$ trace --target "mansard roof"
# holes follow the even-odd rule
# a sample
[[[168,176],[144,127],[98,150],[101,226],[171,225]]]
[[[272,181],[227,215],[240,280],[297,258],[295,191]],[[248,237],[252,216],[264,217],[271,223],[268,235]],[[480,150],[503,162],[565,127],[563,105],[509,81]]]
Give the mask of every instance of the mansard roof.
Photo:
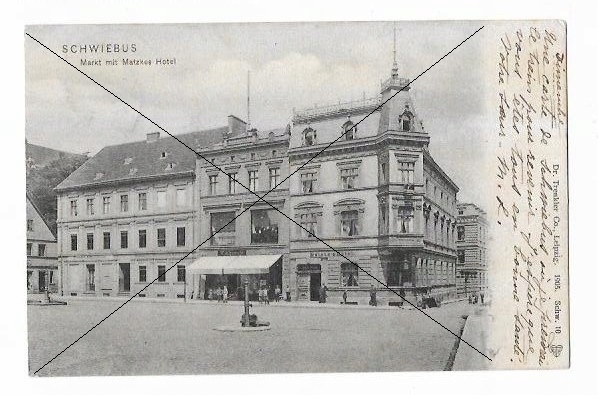
[[[196,159],[196,154],[185,145],[196,151],[202,147],[210,146],[222,140],[224,135],[228,131],[228,127],[222,127],[184,134],[176,136],[183,144],[170,136],[159,138],[154,141],[148,140],[109,146],[104,148],[81,166],[56,187],[58,191],[109,184],[129,182],[144,179],[162,178],[167,176],[191,174],[195,171]]]

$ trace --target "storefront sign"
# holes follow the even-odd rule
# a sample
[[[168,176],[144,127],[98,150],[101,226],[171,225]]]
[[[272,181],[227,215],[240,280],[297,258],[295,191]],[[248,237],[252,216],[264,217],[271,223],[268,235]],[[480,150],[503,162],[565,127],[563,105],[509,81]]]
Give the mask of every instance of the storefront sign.
[[[225,250],[218,250],[217,256],[233,256],[246,255],[246,250],[244,249],[227,249]]]

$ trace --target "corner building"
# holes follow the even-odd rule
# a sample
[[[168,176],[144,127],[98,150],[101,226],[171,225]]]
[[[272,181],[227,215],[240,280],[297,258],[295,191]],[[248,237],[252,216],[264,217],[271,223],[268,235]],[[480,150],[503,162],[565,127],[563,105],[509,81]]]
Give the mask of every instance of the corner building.
[[[457,230],[457,254],[458,258],[457,265],[457,291],[460,296],[476,295],[482,293],[487,293],[488,284],[487,277],[487,241],[488,225],[485,211],[474,204],[470,203],[459,203],[457,206],[458,211]]]
[[[296,225],[291,225],[290,235],[288,279],[296,300],[317,300],[320,286],[326,285],[330,301],[339,301],[344,290],[348,291],[348,300],[366,304],[371,286],[376,287],[379,303],[400,303],[401,298],[367,275],[364,270],[404,297],[414,300],[418,294],[429,294],[445,298],[455,297],[455,269],[456,259],[455,240],[457,186],[433,159],[428,150],[430,137],[417,114],[410,96],[409,80],[399,77],[396,61],[389,79],[382,83],[381,94],[377,97],[295,112],[293,117],[289,150],[289,165],[291,173],[301,168],[290,180],[290,212],[294,219],[362,268],[364,272]],[[315,155],[346,132],[344,136],[312,160]],[[377,108],[395,94],[394,98]]]

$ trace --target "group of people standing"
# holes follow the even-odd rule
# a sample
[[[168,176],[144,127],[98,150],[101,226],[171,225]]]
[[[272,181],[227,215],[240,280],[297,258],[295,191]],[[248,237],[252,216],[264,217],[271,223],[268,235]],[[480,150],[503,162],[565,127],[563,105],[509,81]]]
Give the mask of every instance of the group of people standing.
[[[225,285],[214,288],[210,288],[208,291],[208,299],[211,300],[217,300],[217,302],[227,303],[228,299],[228,289],[226,285]]]

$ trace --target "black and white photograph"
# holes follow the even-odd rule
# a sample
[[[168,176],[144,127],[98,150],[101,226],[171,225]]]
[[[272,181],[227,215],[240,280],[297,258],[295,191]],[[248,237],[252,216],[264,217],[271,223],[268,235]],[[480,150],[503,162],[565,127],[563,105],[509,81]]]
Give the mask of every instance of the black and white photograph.
[[[569,367],[567,95],[566,23],[558,20],[506,21],[389,21],[371,22],[318,22],[155,24],[61,24],[29,25],[24,28],[25,70],[26,267],[28,370],[30,376],[115,376],[500,370],[507,369],[561,369]]]

